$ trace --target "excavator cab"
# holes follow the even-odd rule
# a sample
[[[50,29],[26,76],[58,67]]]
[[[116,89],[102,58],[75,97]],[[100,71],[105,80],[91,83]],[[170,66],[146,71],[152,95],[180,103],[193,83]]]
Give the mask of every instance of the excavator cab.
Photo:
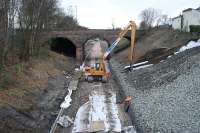
[[[95,66],[96,70],[100,70],[100,63],[96,63]]]
[[[106,82],[108,81],[109,73],[105,73],[106,70],[105,69],[104,63],[96,63],[95,62],[94,67],[85,67],[85,80],[89,82],[98,81]]]

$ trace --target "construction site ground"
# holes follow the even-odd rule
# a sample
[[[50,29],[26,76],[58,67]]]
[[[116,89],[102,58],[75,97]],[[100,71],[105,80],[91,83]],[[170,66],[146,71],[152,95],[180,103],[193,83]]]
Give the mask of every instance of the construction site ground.
[[[17,80],[21,85],[16,85],[16,89],[18,93],[11,93],[14,89],[9,89],[1,92],[1,105],[0,113],[1,111],[0,120],[0,131],[4,133],[10,133],[14,132],[19,133],[32,133],[39,132],[37,133],[49,132],[52,126],[55,121],[60,109],[60,106],[68,92],[69,83],[74,75],[75,67],[76,63],[74,58],[68,57],[54,53],[55,52],[50,52],[47,58],[39,60],[35,59],[35,64],[26,64],[30,66],[20,72]],[[123,99],[119,93],[119,89],[112,77],[109,82],[104,84],[97,82],[89,83],[82,77],[78,84],[77,90],[72,92],[72,100],[71,105],[68,109],[64,111],[63,115],[66,115],[74,119],[79,108],[89,100],[89,97],[94,90],[105,95],[105,96],[109,98],[111,92],[116,93],[117,99],[116,105],[118,106],[118,110],[120,122],[122,127],[127,127],[132,125],[131,119],[129,117],[124,111],[124,108],[122,103]],[[71,132],[73,126],[66,128],[64,128],[58,124],[55,132]],[[95,45],[94,49],[95,55],[98,49]],[[102,43],[106,43],[104,40]]]
[[[113,79],[112,77],[109,82],[110,83],[103,83],[97,82],[89,83],[84,80],[83,80],[79,82],[77,90],[72,94],[72,104],[63,114],[63,115],[67,115],[71,117],[71,118],[75,118],[78,110],[81,106],[89,101],[89,96],[94,92],[95,92],[106,95],[107,97],[111,97],[112,96],[111,93],[115,93],[117,97],[118,108],[120,116],[122,127],[125,127],[132,126],[132,122],[129,116],[125,113],[122,102],[123,100],[123,96],[121,96],[119,89],[119,88]],[[67,128],[66,128],[59,126],[58,127],[56,131],[56,132],[61,133],[71,133],[72,131],[73,125]],[[85,124],[89,124],[87,120]]]
[[[67,109],[66,109],[62,115],[65,115],[70,117],[75,121],[77,121],[74,119],[78,116],[78,112],[80,108],[86,105],[87,106],[85,110],[86,111],[81,112],[81,116],[84,117],[79,119],[85,119],[79,122],[77,126],[75,122],[71,126],[65,128],[59,125],[55,132],[62,133],[70,132],[69,133],[73,132],[73,128],[76,129],[76,126],[81,127],[85,127],[85,129],[79,130],[74,132],[91,132],[104,130],[107,126],[105,124],[107,120],[110,126],[107,130],[110,132],[117,132],[117,130],[119,130],[127,128],[132,126],[132,122],[130,118],[127,113],[125,113],[123,101],[124,100],[124,96],[119,93],[120,92],[119,88],[113,78],[114,77],[110,77],[109,81],[107,83],[103,83],[100,81],[95,81],[91,83],[85,81],[84,73],[78,83],[77,89],[74,92],[73,90],[71,106]],[[95,62],[100,60],[102,53],[102,51],[105,51],[107,44],[108,43],[103,40],[96,39],[92,40],[88,40],[86,48],[87,48],[86,54],[89,59],[90,60],[87,60],[86,64],[95,63]],[[106,117],[105,119],[99,118],[91,118],[97,116],[91,116],[93,115],[88,112],[96,113],[98,113],[94,115],[97,115],[101,114],[102,116],[99,117],[107,116]],[[100,104],[105,104],[105,107],[99,108],[100,110],[96,110],[91,106],[103,106]],[[101,99],[100,101],[97,100],[102,98],[102,96],[106,98],[105,102],[101,103]],[[113,102],[111,101],[113,96],[117,100]],[[92,105],[95,103],[90,103],[92,102],[96,102],[100,105]],[[94,98],[94,96],[98,98],[93,101],[90,100]],[[119,123],[117,124],[115,123],[117,118],[117,121],[119,118]],[[89,119],[95,119],[95,121],[91,120]],[[90,102],[88,106],[87,105],[88,102]],[[132,130],[135,130],[134,126]],[[103,124],[100,123],[103,121]],[[114,108],[115,106],[116,104],[116,108]],[[95,125],[94,127],[91,125]],[[115,104],[112,106],[110,105]],[[116,127],[119,126],[121,127]],[[98,129],[100,128],[101,130]]]
[[[200,94],[199,83],[200,79],[199,75],[200,61],[199,55],[200,49],[196,48],[183,52],[168,58],[156,58],[159,57],[167,57],[176,51],[190,40],[197,37],[187,33],[181,33],[167,29],[154,29],[137,40],[136,47],[135,62],[150,59],[154,61],[153,65],[145,68],[132,71],[123,71],[125,65],[129,65],[127,58],[128,48],[113,56],[111,63],[112,75],[109,83],[103,84],[98,82],[88,83],[82,78],[78,84],[77,90],[72,93],[72,99],[71,106],[63,114],[75,119],[78,108],[89,101],[89,96],[95,87],[100,87],[100,93],[104,93],[109,96],[109,92],[116,92],[117,100],[117,104],[121,104],[125,96],[129,95],[132,97],[131,108],[129,111],[129,116],[124,112],[123,107],[119,111],[121,122],[123,126],[134,125],[138,133],[158,133],[175,132],[173,133],[183,132],[200,133],[200,119],[199,115],[200,109]],[[73,58],[67,57],[51,52],[48,57],[42,60],[35,60],[33,64],[26,64],[23,71],[14,76],[17,83],[5,90],[1,90],[0,95],[0,132],[5,133],[40,133],[49,132],[57,116],[60,109],[60,105],[68,93],[67,89],[72,76],[74,75],[74,70],[77,63]],[[66,128],[58,125],[56,132],[61,133],[71,132],[73,126]]]

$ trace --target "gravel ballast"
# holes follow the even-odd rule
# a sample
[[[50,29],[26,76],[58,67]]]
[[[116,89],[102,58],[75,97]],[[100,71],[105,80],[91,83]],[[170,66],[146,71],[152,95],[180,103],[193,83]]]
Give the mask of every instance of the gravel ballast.
[[[126,64],[120,64],[115,60],[111,60],[111,67],[116,79],[121,87],[121,91],[126,95],[131,95],[133,98],[131,106],[131,109],[129,113],[132,117],[133,122],[137,128],[137,132],[145,133],[166,132],[177,132],[200,133],[200,67],[200,48],[195,48],[178,54],[179,55],[174,55],[166,60],[158,64],[145,68],[126,73],[122,73],[123,67]]]

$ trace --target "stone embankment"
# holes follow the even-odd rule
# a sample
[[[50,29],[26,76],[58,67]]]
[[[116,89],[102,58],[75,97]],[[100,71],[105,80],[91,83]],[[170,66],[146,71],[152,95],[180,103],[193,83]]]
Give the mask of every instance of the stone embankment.
[[[121,93],[124,95],[132,95],[132,100],[131,109],[129,113],[132,119],[134,125],[136,126],[137,132],[146,132],[150,133],[161,132],[183,132],[200,133],[200,114],[199,116],[200,108],[200,54],[200,48],[194,48],[180,53],[169,58],[157,64],[148,67],[133,71],[129,72],[124,72],[122,71],[125,64],[121,64],[115,60],[111,60],[111,66],[115,79],[121,88]]]

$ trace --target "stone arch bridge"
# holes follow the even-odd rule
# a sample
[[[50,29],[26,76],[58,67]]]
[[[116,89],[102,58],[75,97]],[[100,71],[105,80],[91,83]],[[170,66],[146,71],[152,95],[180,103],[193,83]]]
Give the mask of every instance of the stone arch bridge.
[[[95,29],[86,29],[88,30],[84,30],[68,31],[56,31],[44,32],[41,34],[41,38],[39,39],[41,43],[43,43],[52,39],[61,38],[69,40],[67,41],[72,43],[71,44],[75,46],[75,56],[77,60],[82,61],[83,57],[84,45],[87,41],[87,40],[98,37],[98,38],[106,40],[110,45],[117,37],[120,32],[120,30],[113,30]],[[130,38],[130,32],[126,34],[127,38],[129,36]],[[68,52],[70,50],[69,48]]]

